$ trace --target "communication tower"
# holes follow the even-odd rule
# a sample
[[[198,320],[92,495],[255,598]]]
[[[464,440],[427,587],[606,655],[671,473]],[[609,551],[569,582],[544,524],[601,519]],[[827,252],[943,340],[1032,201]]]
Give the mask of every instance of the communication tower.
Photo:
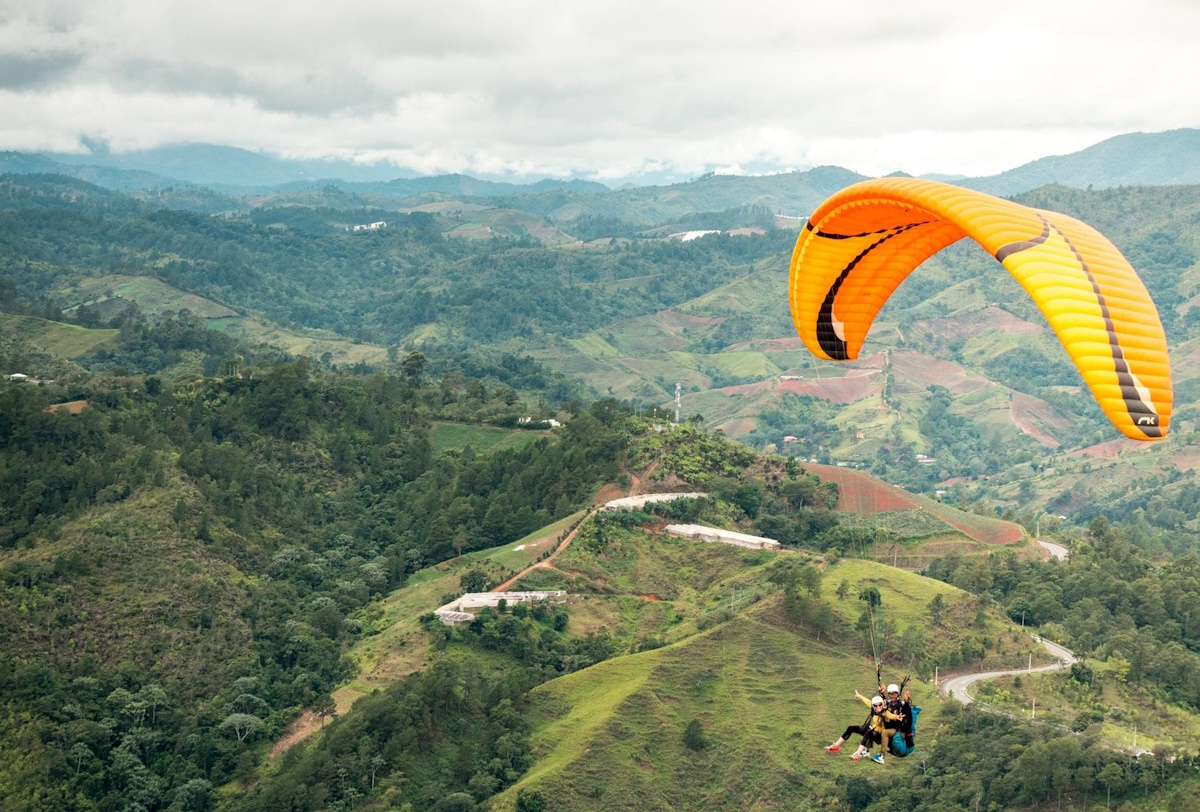
[[[677,381],[675,389],[675,409],[674,422],[677,426],[680,422],[681,406],[681,384]]]

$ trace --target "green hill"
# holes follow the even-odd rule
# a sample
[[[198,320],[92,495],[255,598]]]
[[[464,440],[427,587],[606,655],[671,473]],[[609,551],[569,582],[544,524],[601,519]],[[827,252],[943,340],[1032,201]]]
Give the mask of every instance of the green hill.
[[[474,799],[484,785],[507,787],[488,802],[490,809],[742,809],[841,808],[859,781],[873,798],[904,787],[931,797],[949,789],[951,783],[928,784],[925,772],[984,781],[982,791],[1005,808],[1025,808],[1046,792],[1035,761],[1020,755],[1058,747],[1062,764],[1106,763],[1125,759],[1093,734],[1071,748],[1055,724],[1091,725],[1098,718],[1088,691],[1064,674],[1000,683],[978,691],[1019,717],[1033,697],[1049,727],[1032,727],[987,714],[966,714],[937,697],[930,682],[933,669],[1021,667],[1045,656],[1024,630],[968,593],[944,583],[865,560],[826,561],[794,552],[766,553],[678,539],[613,523],[588,529],[524,586],[569,588],[567,602],[551,609],[568,640],[609,640],[609,659],[543,682],[520,705],[527,752],[524,771],[492,783],[475,773]],[[875,677],[874,652],[886,660],[884,678],[896,681],[910,672],[914,704],[921,705],[917,756],[886,765],[887,772],[823,752],[823,747],[863,714],[853,690],[869,691]],[[368,732],[384,724],[381,709],[411,703],[415,683],[373,682],[374,691],[322,734],[312,737],[252,790],[250,803],[260,803],[285,791],[306,793],[337,763],[353,765],[347,749],[361,734],[359,748],[389,748]],[[501,683],[499,651],[530,661],[517,629],[532,622],[525,609],[508,615],[485,611],[476,622],[452,631],[430,631],[427,668],[479,655]],[[1104,729],[1117,741],[1127,740],[1131,718],[1139,718],[1145,740],[1164,751],[1187,742],[1198,724],[1196,715],[1163,709],[1147,694],[1099,666],[1108,703],[1123,708]],[[437,808],[421,784],[408,786],[389,764],[379,775],[377,794],[391,803]],[[1002,738],[1007,743],[986,764],[963,756],[964,748],[988,750]],[[1185,798],[1195,788],[1174,780],[1156,792],[1160,803],[1170,792]],[[882,600],[872,616],[860,595],[876,589]],[[422,649],[410,614],[405,648]],[[431,589],[414,581],[413,594],[432,606]],[[426,757],[407,763],[417,775],[428,776]],[[1008,771],[1026,778],[1015,783],[991,777]],[[485,552],[462,567],[486,565]],[[457,576],[442,570],[434,577],[444,583]],[[947,613],[937,618],[930,608],[939,601]],[[447,759],[464,758],[461,750],[441,754]]]
[[[1066,155],[1044,157],[994,176],[958,180],[961,185],[1002,196],[1018,194],[1049,184],[1057,184],[1079,188],[1155,185],[1200,184],[1200,129],[1179,129],[1159,133],[1132,133],[1113,137],[1078,152]]]

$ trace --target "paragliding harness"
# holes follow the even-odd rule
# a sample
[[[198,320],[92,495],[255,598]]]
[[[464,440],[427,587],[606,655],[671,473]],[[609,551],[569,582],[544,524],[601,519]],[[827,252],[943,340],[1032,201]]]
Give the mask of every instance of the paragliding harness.
[[[910,713],[904,722],[908,731],[899,730],[893,734],[890,744],[891,754],[903,758],[915,751],[915,735],[917,715],[922,711],[920,707],[910,705]]]
[[[920,707],[912,706],[910,701],[909,711],[902,723],[902,727],[895,732],[888,744],[890,750],[893,755],[903,758],[915,751],[916,716],[922,711]],[[899,685],[899,695],[903,696],[904,689],[910,678],[907,674]],[[881,684],[881,664],[877,669],[877,677]]]

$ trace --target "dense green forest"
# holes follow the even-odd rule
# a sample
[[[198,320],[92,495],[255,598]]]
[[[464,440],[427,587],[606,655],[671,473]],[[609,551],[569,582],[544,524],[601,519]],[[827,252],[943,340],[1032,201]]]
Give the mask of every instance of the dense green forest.
[[[0,389],[0,544],[3,548],[0,644],[9,653],[0,669],[5,741],[24,743],[2,773],[0,793],[14,805],[41,808],[165,808],[164,800],[220,785],[256,762],[249,742],[276,736],[300,707],[313,705],[349,674],[344,648],[371,629],[369,606],[419,568],[469,550],[504,543],[560,518],[587,501],[598,484],[618,477],[625,430],[619,411],[603,403],[576,411],[560,437],[538,437],[520,448],[479,456],[471,451],[435,454],[430,441],[431,420],[493,408],[516,416],[512,389],[452,376],[433,382],[413,365],[408,376],[328,374],[301,360],[176,387],[155,378],[95,378],[71,390],[89,404],[78,413],[49,409],[48,389],[8,384]]]
[[[497,342],[537,332],[576,337],[620,318],[649,313],[682,303],[742,274],[749,263],[786,253],[793,237],[772,227],[770,238],[727,237],[687,244],[658,241],[604,251],[570,252],[543,247],[532,241],[493,240],[482,244],[444,238],[432,214],[387,212],[388,229],[357,235],[304,222],[328,223],[330,213],[303,208],[260,209],[245,217],[222,218],[182,211],[144,209],[130,201],[116,206],[107,195],[93,195],[72,205],[23,178],[0,183],[10,198],[0,208],[0,269],[28,296],[56,295],[83,276],[116,273],[151,275],[174,286],[265,315],[282,325],[327,329],[358,340],[398,346],[423,326],[436,324],[451,346]],[[336,215],[352,221],[377,219],[385,213],[369,210]]]

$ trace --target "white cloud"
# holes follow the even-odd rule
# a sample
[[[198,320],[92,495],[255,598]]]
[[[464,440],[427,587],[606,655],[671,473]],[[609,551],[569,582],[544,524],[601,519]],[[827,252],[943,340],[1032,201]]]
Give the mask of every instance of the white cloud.
[[[1200,125],[1200,99],[1191,90],[1200,55],[1194,46],[1200,3],[1153,0],[1133,6],[1108,0],[1023,0],[990,6],[946,0],[912,3],[860,0],[831,4],[753,0],[737,4],[698,2],[479,0],[317,3],[310,0],[196,3],[179,0],[63,0],[6,7],[0,2],[0,149],[65,149],[95,137],[123,150],[183,141],[220,143],[285,154],[387,160],[425,172],[583,174],[610,180],[658,170],[690,175],[721,167],[758,171],[830,163],[874,175],[892,171],[988,174],[1049,154],[1075,151],[1113,134]]]

